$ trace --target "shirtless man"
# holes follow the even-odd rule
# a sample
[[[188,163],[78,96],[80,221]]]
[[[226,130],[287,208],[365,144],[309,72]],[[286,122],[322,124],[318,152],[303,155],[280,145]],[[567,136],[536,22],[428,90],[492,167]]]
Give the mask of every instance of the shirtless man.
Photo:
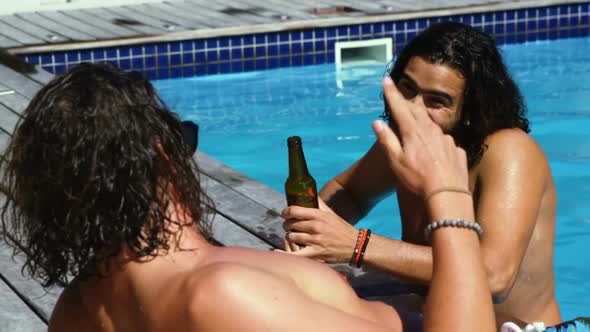
[[[399,314],[384,303],[361,301],[342,277],[326,265],[307,259],[268,251],[214,246],[207,241],[210,225],[202,208],[208,201],[199,184],[195,163],[182,141],[180,121],[165,106],[149,83],[143,79],[103,65],[82,64],[54,80],[38,92],[26,110],[1,163],[8,200],[2,211],[2,230],[12,235],[7,241],[14,246],[19,243],[26,256],[26,269],[46,285],[67,285],[54,309],[48,331],[401,331],[403,327]],[[480,252],[477,233],[468,228],[441,227],[431,232],[436,265],[424,323],[425,331],[494,331],[494,317]],[[385,79],[384,90],[401,133],[398,139],[384,122],[375,122],[374,128],[380,146],[388,152],[388,162],[401,181],[407,179],[408,190],[421,195],[447,186],[467,188],[466,154],[428,118],[424,109],[403,100],[390,79]],[[471,196],[442,191],[428,202],[430,219],[461,218],[475,228]],[[432,151],[425,151],[426,144],[438,147]]]
[[[490,37],[469,26],[457,23],[442,23],[429,28],[415,38],[401,51],[390,74],[405,99],[428,110],[429,117],[467,151],[469,171],[469,189],[473,194],[477,221],[487,230],[481,241],[482,255],[499,320],[506,316],[515,317],[525,322],[542,321],[550,325],[562,321],[554,294],[553,247],[555,232],[556,192],[548,162],[539,145],[528,135],[529,129],[522,98],[517,87],[510,77],[494,42]],[[376,143],[361,159],[326,184],[319,195],[337,215],[315,211],[305,211],[306,215],[294,214],[292,210],[285,211],[285,229],[295,231],[287,234],[288,242],[306,244],[306,248],[294,254],[334,263],[350,262],[358,231],[352,226],[367,214],[376,203],[396,190],[402,221],[402,241],[372,235],[365,254],[364,264],[390,273],[409,282],[426,285],[431,282],[433,261],[431,248],[424,238],[423,229],[428,221],[424,198],[414,194],[393,176],[386,159],[387,153]],[[386,106],[385,117],[394,129],[397,125],[390,117]]]

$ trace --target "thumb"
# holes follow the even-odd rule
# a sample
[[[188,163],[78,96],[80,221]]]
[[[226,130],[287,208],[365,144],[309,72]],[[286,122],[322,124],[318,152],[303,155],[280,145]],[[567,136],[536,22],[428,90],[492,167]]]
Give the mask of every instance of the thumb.
[[[372,128],[375,134],[380,145],[382,145],[390,155],[392,155],[396,159],[403,152],[401,144],[398,138],[387,124],[381,120],[373,121]]]

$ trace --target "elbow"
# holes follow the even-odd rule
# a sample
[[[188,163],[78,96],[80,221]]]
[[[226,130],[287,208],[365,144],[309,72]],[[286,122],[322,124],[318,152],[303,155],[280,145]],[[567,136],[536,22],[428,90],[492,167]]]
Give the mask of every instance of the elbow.
[[[496,270],[488,272],[488,277],[490,290],[492,295],[493,303],[496,304],[501,304],[507,299],[514,284],[517,271],[510,269],[505,269],[501,270],[497,269]]]

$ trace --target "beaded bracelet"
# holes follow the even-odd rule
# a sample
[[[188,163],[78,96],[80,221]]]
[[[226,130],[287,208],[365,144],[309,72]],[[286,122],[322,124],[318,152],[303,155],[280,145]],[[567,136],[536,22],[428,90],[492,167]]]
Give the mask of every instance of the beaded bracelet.
[[[481,226],[476,222],[467,221],[458,219],[444,219],[435,221],[427,226],[424,231],[424,235],[426,240],[430,242],[430,238],[432,231],[442,227],[458,227],[465,228],[473,230],[477,233],[480,238],[483,234],[483,230]]]

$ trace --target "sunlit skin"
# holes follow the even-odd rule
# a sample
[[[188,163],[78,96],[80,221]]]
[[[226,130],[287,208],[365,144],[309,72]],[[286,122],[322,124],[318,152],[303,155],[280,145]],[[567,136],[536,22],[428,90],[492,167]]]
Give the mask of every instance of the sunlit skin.
[[[512,128],[499,130],[485,138],[486,149],[479,163],[469,170],[469,189],[473,194],[477,220],[484,229],[481,245],[483,261],[487,271],[489,284],[495,300],[498,323],[508,320],[529,322],[544,321],[548,326],[561,321],[554,293],[553,250],[555,227],[556,193],[548,161],[538,144],[527,134],[520,129]],[[320,196],[338,215],[317,215],[315,224],[306,228],[297,224],[298,215],[283,215],[288,220],[284,226],[299,232],[289,232],[287,240],[308,245],[304,250],[293,253],[330,262],[347,262],[353,249],[358,230],[351,226],[364,217],[379,201],[396,190],[402,222],[402,242],[373,234],[364,257],[364,264],[380,269],[413,283],[428,284],[432,276],[432,252],[422,233],[428,219],[423,197],[412,194],[392,176],[386,161],[386,154],[375,144],[365,155],[348,169],[327,183],[320,191]],[[432,120],[449,134],[462,118],[463,125],[469,125],[469,116],[461,116],[466,83],[461,73],[445,65],[430,63],[421,57],[413,57],[408,63],[397,83],[398,88],[407,100],[424,107]]]

